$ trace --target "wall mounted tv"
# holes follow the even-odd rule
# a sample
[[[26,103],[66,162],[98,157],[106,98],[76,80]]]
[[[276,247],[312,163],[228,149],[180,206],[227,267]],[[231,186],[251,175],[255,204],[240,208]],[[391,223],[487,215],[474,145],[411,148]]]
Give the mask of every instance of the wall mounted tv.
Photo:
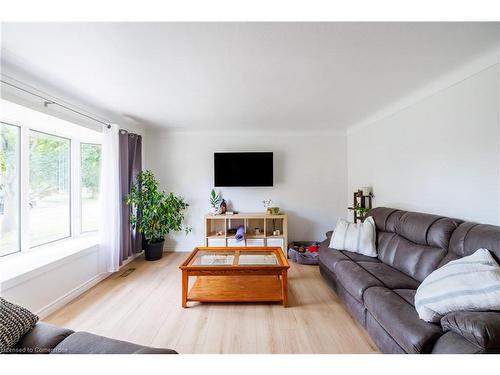
[[[214,187],[258,187],[273,186],[273,152],[219,152],[214,154]]]

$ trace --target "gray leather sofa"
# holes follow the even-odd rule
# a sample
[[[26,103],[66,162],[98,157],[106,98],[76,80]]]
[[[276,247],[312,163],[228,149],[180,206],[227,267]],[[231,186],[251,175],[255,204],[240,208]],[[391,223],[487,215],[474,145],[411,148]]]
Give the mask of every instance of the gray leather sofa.
[[[469,255],[481,247],[490,250],[498,262],[500,255],[500,226],[478,224],[440,216],[380,207],[371,210],[377,229],[377,242],[378,258],[372,258],[357,254],[328,248],[332,232],[327,232],[327,239],[321,244],[319,255],[320,272],[342,300],[353,317],[366,328],[369,334],[381,351],[385,353],[500,353],[500,311],[481,312],[459,311],[444,316],[438,325],[420,320],[414,306],[414,298],[417,287],[432,271],[452,260]]]
[[[176,354],[175,350],[154,348],[139,345],[128,342],[113,339],[85,332],[78,332],[44,323],[37,323],[34,328],[21,338],[12,352],[22,354]]]

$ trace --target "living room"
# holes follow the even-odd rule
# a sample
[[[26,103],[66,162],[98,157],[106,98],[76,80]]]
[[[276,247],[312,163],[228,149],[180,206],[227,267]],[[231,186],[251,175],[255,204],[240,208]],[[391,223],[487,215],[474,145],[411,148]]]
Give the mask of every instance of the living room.
[[[346,365],[371,367],[374,358],[397,370],[397,357],[382,354],[461,354],[454,365],[479,367],[488,363],[466,354],[500,354],[500,25],[493,13],[437,19],[420,15],[328,20],[319,13],[316,18],[253,18],[239,15],[158,19],[152,7],[150,17],[108,15],[74,17],[74,12],[24,18],[1,16],[0,186],[0,353],[24,354],[140,354],[138,361],[165,361],[169,366],[191,354],[251,354],[256,365],[271,361],[275,366],[313,363],[320,358],[303,354],[327,354],[324,365],[335,365],[343,354],[352,354]],[[14,364],[27,356],[1,356]],[[100,355],[113,367],[118,357]],[[438,356],[445,367],[451,360]],[[202,356],[214,362],[218,356]]]

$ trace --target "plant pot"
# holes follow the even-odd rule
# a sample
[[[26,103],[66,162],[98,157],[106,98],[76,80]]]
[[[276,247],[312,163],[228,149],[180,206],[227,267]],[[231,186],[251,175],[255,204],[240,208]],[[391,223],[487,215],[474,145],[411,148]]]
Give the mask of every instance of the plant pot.
[[[280,211],[280,208],[278,207],[269,207],[268,210],[270,210],[270,214],[274,215],[278,215]]]
[[[159,242],[149,242],[145,241],[144,246],[145,255],[145,259],[148,261],[155,261],[161,259],[163,254],[164,240],[163,240]]]

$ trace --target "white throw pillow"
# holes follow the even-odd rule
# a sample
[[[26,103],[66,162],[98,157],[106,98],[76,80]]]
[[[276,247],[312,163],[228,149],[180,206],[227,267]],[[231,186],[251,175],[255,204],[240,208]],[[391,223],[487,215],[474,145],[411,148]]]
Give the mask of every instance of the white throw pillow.
[[[339,219],[332,235],[329,247],[339,250],[343,250],[358,253],[372,257],[377,257],[376,244],[376,230],[373,218],[370,216],[362,223],[357,224],[351,223],[343,219]]]
[[[415,297],[415,307],[421,319],[430,322],[437,322],[445,315],[450,312],[462,310],[475,311],[500,310],[500,267],[487,249],[479,249],[473,254],[450,262],[434,271],[426,277],[417,290]]]

